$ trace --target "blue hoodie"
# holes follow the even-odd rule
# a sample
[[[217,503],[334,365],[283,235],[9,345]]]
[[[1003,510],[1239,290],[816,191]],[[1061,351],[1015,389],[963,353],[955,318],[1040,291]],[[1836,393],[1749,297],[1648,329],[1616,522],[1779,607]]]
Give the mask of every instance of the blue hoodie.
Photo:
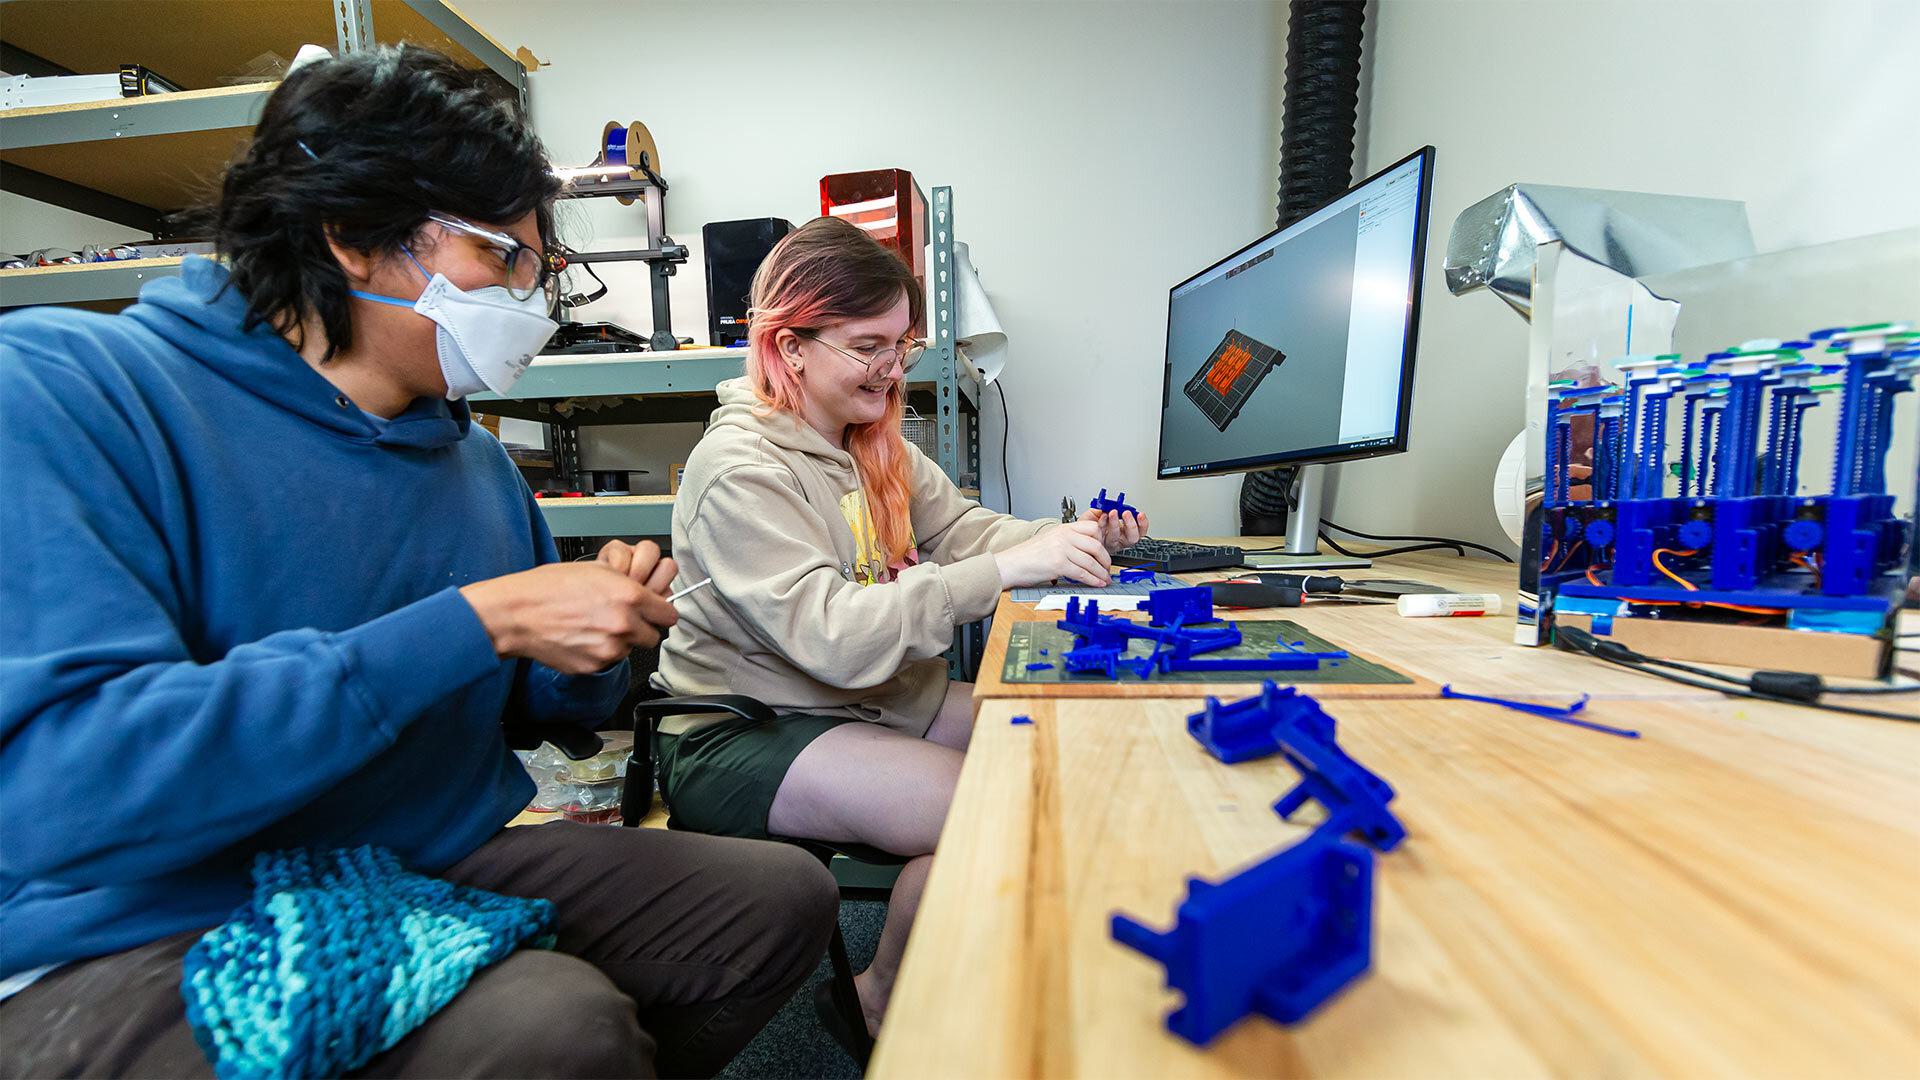
[[[555,545],[511,460],[461,403],[421,398],[390,422],[362,412],[265,326],[242,332],[244,302],[219,263],[190,257],[180,278],[151,283],[122,315],[36,308],[0,317],[0,756],[0,974],[117,951],[221,921],[248,896],[248,870],[255,853],[294,846],[382,845],[428,873],[470,854],[529,801],[534,786],[504,743],[500,722],[510,707],[535,720],[597,723],[612,713],[627,685],[626,665],[578,679],[529,662],[501,660],[459,586],[555,560]]]

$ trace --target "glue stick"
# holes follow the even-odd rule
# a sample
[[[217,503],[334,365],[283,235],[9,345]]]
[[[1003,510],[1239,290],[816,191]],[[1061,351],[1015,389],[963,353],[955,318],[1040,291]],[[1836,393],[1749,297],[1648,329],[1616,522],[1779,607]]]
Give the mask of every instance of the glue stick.
[[[1462,617],[1500,614],[1501,598],[1499,594],[1484,593],[1480,594],[1406,594],[1397,599],[1397,612],[1404,617]]]

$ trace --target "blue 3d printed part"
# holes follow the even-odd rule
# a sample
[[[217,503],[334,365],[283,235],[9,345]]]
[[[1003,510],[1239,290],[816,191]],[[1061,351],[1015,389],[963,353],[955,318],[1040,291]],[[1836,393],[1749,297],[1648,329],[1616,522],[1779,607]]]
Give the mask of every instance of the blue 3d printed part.
[[[1181,622],[1190,624],[1214,621],[1213,592],[1207,585],[1183,588],[1156,589],[1149,593],[1144,606],[1150,625],[1164,626]]]
[[[1275,729],[1292,721],[1297,714],[1310,712],[1324,715],[1317,701],[1291,687],[1282,688],[1268,681],[1258,695],[1225,704],[1217,698],[1208,696],[1203,710],[1189,715],[1187,719],[1189,733],[1217,759],[1228,764],[1269,756],[1282,750]]]
[[[1107,498],[1107,490],[1103,486],[1097,496],[1089,501],[1088,506],[1092,510],[1116,513],[1129,513],[1138,514],[1138,508],[1125,503],[1125,492],[1112,499]]]
[[[1087,645],[1065,652],[1060,657],[1064,669],[1069,673],[1101,672],[1111,679],[1117,677],[1121,649],[1115,647]]]
[[[1367,970],[1371,957],[1373,858],[1369,852],[1323,831],[1218,884],[1192,878],[1172,929],[1159,933],[1120,913],[1112,915],[1111,934],[1116,941],[1165,965],[1167,986],[1184,994],[1184,1004],[1166,1018],[1167,1029],[1193,1044],[1204,1045],[1250,1012],[1284,1024],[1301,1020]]]
[[[1083,604],[1078,597],[1072,597],[1062,618],[1056,621],[1056,627],[1075,634],[1081,646],[1110,647],[1124,651],[1127,643],[1134,635],[1132,625],[1123,620],[1101,615],[1097,601],[1089,600]]]
[[[1143,624],[1100,614],[1096,600],[1082,604],[1078,597],[1069,599],[1067,611],[1055,625],[1076,635],[1077,648],[1063,657],[1069,672],[1103,671],[1115,679],[1122,663],[1146,680],[1155,672],[1219,670],[1256,671],[1317,670],[1325,663],[1348,659],[1347,651],[1310,652],[1297,644],[1284,643],[1284,648],[1262,657],[1203,658],[1203,654],[1237,646],[1243,638],[1236,624],[1187,629],[1174,607],[1199,608],[1190,597],[1166,603],[1161,615],[1169,620],[1166,625]],[[1122,659],[1132,639],[1154,641],[1154,649],[1147,658]],[[1148,598],[1161,594],[1211,592],[1202,587],[1191,590],[1159,590]],[[1212,615],[1209,598],[1205,614]]]
[[[1320,829],[1338,837],[1357,831],[1370,846],[1382,852],[1393,850],[1405,837],[1405,829],[1387,807],[1395,795],[1391,786],[1346,754],[1336,741],[1334,719],[1319,709],[1295,713],[1274,728],[1284,756],[1301,775],[1301,781],[1274,804],[1274,810],[1285,820],[1310,800],[1321,803],[1328,815]]]
[[[1561,707],[1494,697],[1469,694],[1454,691],[1448,683],[1441,688],[1441,698],[1487,703],[1571,725],[1627,738],[1640,739],[1639,731],[1614,727],[1578,718],[1574,715],[1584,710],[1590,696],[1583,694],[1579,700],[1567,706]]]
[[[1818,330],[1802,341],[1752,340],[1688,363],[1676,355],[1624,357],[1614,362],[1622,384],[1582,387],[1559,381],[1548,386],[1540,542],[1542,609],[1579,615],[1582,601],[1613,598],[1627,604],[1613,618],[1689,619],[1722,623],[1739,614],[1783,621],[1787,627],[1869,635],[1882,631],[1897,603],[1915,536],[1912,514],[1897,512],[1888,474],[1898,399],[1912,394],[1920,368],[1920,337],[1904,322]],[[1810,423],[1822,436],[1832,423],[1831,473],[1804,459]],[[1591,431],[1591,456],[1575,454],[1574,425]],[[1832,601],[1856,601],[1861,607],[1838,608]]]

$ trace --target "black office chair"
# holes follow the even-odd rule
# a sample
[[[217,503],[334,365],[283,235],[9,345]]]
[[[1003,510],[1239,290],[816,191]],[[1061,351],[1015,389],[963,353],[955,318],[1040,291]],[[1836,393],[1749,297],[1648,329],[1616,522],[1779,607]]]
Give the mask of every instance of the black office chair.
[[[657,781],[652,747],[661,720],[667,717],[720,711],[757,723],[771,722],[777,715],[761,701],[739,694],[653,698],[636,702],[633,707],[634,746],[622,788],[622,822],[636,827],[651,809],[652,797],[657,788],[671,816],[671,807]],[[842,1030],[832,1033],[864,1071],[875,1043],[867,1031],[854,982],[854,973],[837,918],[829,942],[829,956],[833,974],[829,987],[830,1006]],[[874,865],[901,865],[910,860],[866,845],[777,837],[778,842],[790,843],[813,855],[829,870],[835,854]],[[668,828],[676,827],[670,815]]]
[[[621,793],[622,826],[637,828],[650,811],[654,791],[659,790],[653,748],[661,718],[722,711],[754,722],[769,722],[777,717],[770,706],[745,695],[658,697],[649,680],[659,663],[659,646],[631,652],[629,691],[615,716],[630,716],[634,738]],[[828,947],[833,975],[829,985],[831,1007],[843,1031],[835,1037],[865,1071],[875,1042],[867,1032],[841,927],[836,917]],[[517,714],[502,718],[509,747],[528,751],[547,741],[572,760],[583,760],[601,751],[604,743],[595,732],[574,724],[535,723]],[[877,866],[901,866],[911,859],[865,845],[774,836],[775,841],[793,844],[817,858],[829,871],[835,855]],[[516,673],[516,691],[509,700],[521,700],[528,665],[520,664]],[[983,623],[973,623],[966,638],[977,655]],[[667,827],[676,827],[670,815]]]

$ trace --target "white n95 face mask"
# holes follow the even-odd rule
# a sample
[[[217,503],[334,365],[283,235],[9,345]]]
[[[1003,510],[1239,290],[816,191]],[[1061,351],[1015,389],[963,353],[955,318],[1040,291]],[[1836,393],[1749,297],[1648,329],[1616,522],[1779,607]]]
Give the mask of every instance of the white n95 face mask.
[[[437,272],[413,308],[438,324],[437,347],[440,366],[448,384],[448,399],[459,399],[486,389],[505,396],[558,328],[558,324],[547,316],[547,295],[539,291],[525,300],[515,300],[504,286],[489,286],[467,293]]]
[[[412,309],[436,323],[438,360],[447,385],[447,399],[456,400],[487,390],[506,395],[559,326],[547,316],[547,296],[539,290],[525,300],[515,299],[504,285],[488,286],[468,292],[452,284],[443,274],[434,273],[418,300],[411,301],[352,289],[352,296]]]

